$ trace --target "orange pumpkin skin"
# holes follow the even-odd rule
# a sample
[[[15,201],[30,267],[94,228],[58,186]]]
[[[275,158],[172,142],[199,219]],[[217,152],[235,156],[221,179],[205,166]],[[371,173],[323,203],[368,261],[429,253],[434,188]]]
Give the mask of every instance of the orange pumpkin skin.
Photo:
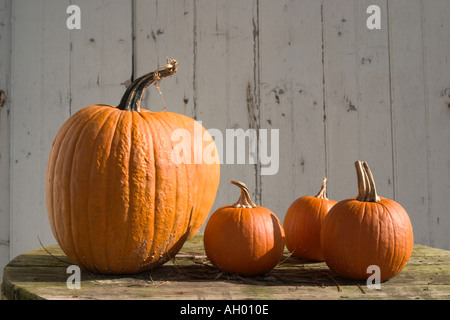
[[[190,165],[189,163],[188,167],[195,176],[193,183],[191,195],[194,203],[194,207],[190,229],[187,240],[191,239],[201,228],[205,222],[210,212],[215,200],[220,180],[220,160],[218,151],[215,144],[214,140],[206,129],[193,119],[184,115],[164,111],[163,115],[174,121],[177,126],[188,131],[191,137],[191,143],[187,146],[192,148]],[[212,154],[207,155],[214,159],[213,163],[207,163],[208,159],[202,159],[202,163],[196,163],[193,145],[198,142],[198,137],[196,137],[195,126],[201,127],[202,147],[200,152],[205,153],[212,150]]]
[[[170,155],[175,143],[171,139],[171,133],[180,126],[172,119],[176,115],[163,112],[121,110],[115,106],[95,105],[81,110],[68,119],[57,134],[52,146],[47,169],[46,194],[48,215],[53,234],[63,250],[72,261],[81,267],[94,272],[120,274],[139,272],[159,266],[174,256],[181,248],[184,243],[201,225],[213,204],[218,185],[218,164],[205,166],[204,171],[211,172],[212,180],[204,203],[197,200],[194,195],[204,180],[198,180],[197,169],[191,164],[174,164]]]
[[[286,247],[294,256],[305,259],[317,261],[324,261],[321,246],[320,237],[323,220],[329,211],[337,202],[332,200],[327,199],[324,195],[320,196],[320,191],[317,196],[304,196],[294,201],[287,211],[283,224],[286,235]],[[325,184],[326,179],[323,180]]]
[[[271,270],[278,264],[283,253],[285,242],[285,234],[281,223],[275,214],[268,209],[260,206],[250,207],[235,207],[235,204],[217,209],[210,217],[205,229],[204,236],[204,241],[205,251],[208,258],[215,267],[224,272],[251,276],[263,274]]]
[[[322,249],[326,263],[331,270],[344,277],[359,280],[365,280],[372,274],[373,270],[367,270],[369,266],[374,265],[380,267],[380,280],[385,281],[395,276],[404,268],[412,254],[414,240],[412,226],[408,215],[404,208],[396,202],[379,196],[377,202],[363,201],[353,198],[342,201],[335,205],[327,215],[322,226],[321,237]]]

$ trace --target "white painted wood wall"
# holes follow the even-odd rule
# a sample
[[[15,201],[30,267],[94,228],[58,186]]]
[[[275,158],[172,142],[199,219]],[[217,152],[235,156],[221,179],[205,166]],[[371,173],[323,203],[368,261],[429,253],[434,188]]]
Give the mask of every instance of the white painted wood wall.
[[[273,210],[282,221],[289,205],[298,197],[317,193],[323,176],[328,176],[330,198],[340,200],[357,195],[354,160],[367,160],[374,174],[379,194],[396,200],[405,207],[412,220],[416,243],[450,250],[450,211],[447,203],[450,192],[450,1],[446,0],[199,0],[0,0],[0,88],[7,98],[0,108],[0,267],[21,253],[39,247],[38,236],[44,245],[55,243],[47,218],[45,203],[45,173],[49,151],[56,132],[69,116],[84,107],[98,103],[116,105],[130,80],[165,64],[166,57],[179,59],[180,67],[176,77],[163,81],[161,88],[170,111],[183,113],[202,121],[207,128],[226,129],[280,129],[280,167],[277,175],[261,176],[261,165],[223,165],[220,189],[214,208],[235,202],[239,192],[228,181],[239,178],[249,186],[257,202]],[[67,6],[74,3],[81,8],[81,30],[67,30]],[[381,8],[381,30],[368,30],[366,8],[373,3]],[[162,102],[155,90],[149,90],[142,104],[155,111],[162,110]]]

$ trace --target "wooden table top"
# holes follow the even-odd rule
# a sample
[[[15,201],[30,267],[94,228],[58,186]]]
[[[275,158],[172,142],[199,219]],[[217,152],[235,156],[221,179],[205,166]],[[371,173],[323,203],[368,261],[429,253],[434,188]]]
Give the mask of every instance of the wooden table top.
[[[192,299],[221,300],[253,299],[264,300],[291,300],[295,299],[310,300],[374,299],[450,299],[450,251],[415,245],[410,261],[401,273],[388,281],[382,282],[379,289],[369,289],[365,281],[346,280],[332,273],[324,262],[312,262],[293,257],[286,251],[278,266],[266,275],[255,277],[247,277],[222,273],[211,265],[204,253],[202,234],[197,234],[194,238],[187,242],[176,257],[157,269],[142,273],[130,275],[101,275],[82,270],[81,275],[80,289],[69,289],[66,282],[71,274],[66,271],[71,262],[58,246],[51,246],[35,250],[16,257],[5,267],[2,286],[2,298],[23,300],[34,299],[92,299],[137,300],[141,299],[162,300]]]

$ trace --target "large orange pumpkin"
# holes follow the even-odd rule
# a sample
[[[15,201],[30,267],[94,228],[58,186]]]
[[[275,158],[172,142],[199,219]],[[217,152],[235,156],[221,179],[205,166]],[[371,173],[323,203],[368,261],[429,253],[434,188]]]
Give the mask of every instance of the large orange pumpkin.
[[[153,82],[176,73],[178,64],[175,59],[165,66],[134,81],[126,91],[119,106],[95,105],[82,109],[67,120],[57,134],[52,146],[47,169],[46,196],[48,215],[54,236],[63,250],[74,263],[88,270],[103,273],[131,273],[143,271],[161,265],[173,257],[180,249],[186,240],[194,235],[205,221],[214,202],[219,182],[220,166],[213,139],[199,123],[186,116],[168,112],[152,112],[139,107],[145,89]],[[194,124],[202,128],[203,138],[203,147],[213,146],[212,156],[217,158],[215,162],[194,164],[174,162],[172,152],[174,147],[181,144],[185,150],[194,150],[193,138],[172,142],[172,133],[177,129],[183,129],[190,133],[194,132]]]
[[[284,228],[286,235],[286,247],[294,256],[310,260],[323,261],[323,257],[320,240],[320,234],[323,221],[330,210],[337,202],[326,197],[326,185],[327,179],[324,177],[319,193],[315,196],[303,196],[294,201],[288,209],[284,221]]]
[[[251,200],[247,186],[241,182],[233,180],[230,182],[241,189],[241,194],[237,203],[219,208],[210,217],[204,232],[204,243],[206,255],[213,265],[221,271],[246,275],[257,275],[266,273],[277,265],[283,253],[285,242],[284,230],[277,216],[268,209],[254,204]]]
[[[357,198],[353,198],[342,201],[335,205],[326,216],[321,231],[321,241],[324,258],[326,263],[331,270],[344,277],[360,280],[367,280],[374,270],[372,266],[378,267],[380,272],[380,281],[384,281],[398,274],[407,263],[412,253],[413,245],[413,231],[408,214],[400,204],[392,200],[384,198],[378,196],[372,174],[366,162],[357,161],[355,164],[357,171],[359,193]]]

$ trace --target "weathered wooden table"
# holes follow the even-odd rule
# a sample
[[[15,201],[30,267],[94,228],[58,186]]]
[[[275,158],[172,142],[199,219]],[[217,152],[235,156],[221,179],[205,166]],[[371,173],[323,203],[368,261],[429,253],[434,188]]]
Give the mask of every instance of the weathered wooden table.
[[[450,252],[419,245],[415,245],[413,254],[407,266],[399,275],[381,284],[381,289],[369,289],[364,281],[352,281],[341,278],[332,273],[324,263],[311,262],[289,256],[287,251],[277,267],[266,275],[257,277],[246,277],[223,273],[213,268],[204,254],[202,235],[198,234],[184,245],[181,251],[174,259],[157,269],[139,274],[118,276],[93,274],[85,271],[81,271],[81,289],[69,289],[67,285],[68,276],[67,269],[71,263],[58,246],[51,246],[26,253],[14,259],[5,267],[2,286],[3,299],[156,299],[160,300],[193,299],[222,300],[246,299],[275,300],[308,299],[320,300],[337,299],[450,299]]]

